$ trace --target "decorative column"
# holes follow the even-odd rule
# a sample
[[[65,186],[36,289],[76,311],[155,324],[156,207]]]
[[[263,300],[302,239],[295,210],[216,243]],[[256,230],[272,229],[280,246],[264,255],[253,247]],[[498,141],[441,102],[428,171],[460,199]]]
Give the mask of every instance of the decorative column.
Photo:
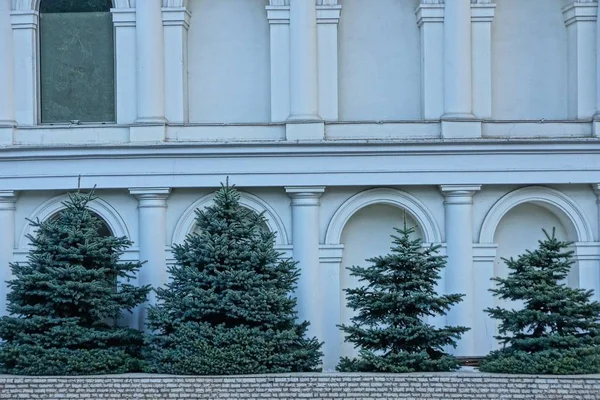
[[[270,5],[266,7],[268,20],[270,28],[270,56],[271,78],[271,122],[277,122],[285,121],[290,116],[290,7],[282,2],[276,6],[272,0]]]
[[[314,0],[290,0],[290,115],[287,120],[286,133],[287,140],[318,140],[324,138],[324,125],[319,115],[318,94],[318,55],[316,6]]]
[[[317,25],[318,47],[318,114],[322,119],[332,121],[338,120],[338,27],[341,10],[341,5],[337,5],[335,0],[329,2],[333,4],[327,4],[325,0],[320,0],[321,5],[317,5]]]
[[[596,301],[600,301],[600,243],[596,242],[577,242],[573,244],[575,255],[574,257],[577,262],[578,270],[578,282],[574,282],[579,288],[587,290],[593,290],[593,295],[592,300]]]
[[[11,13],[11,19],[13,32],[14,68],[14,79],[15,85],[14,100],[15,118],[18,125],[36,125],[38,122],[38,72],[37,68],[38,52],[38,48],[37,44],[39,15],[37,11],[15,11]]]
[[[473,114],[478,118],[483,119],[491,119],[492,115],[492,25],[496,4],[484,3],[482,4],[471,4],[471,11],[472,33],[472,87]]]
[[[463,301],[453,307],[447,315],[447,324],[452,325],[459,325],[469,327],[474,327],[474,276],[473,253],[473,228],[472,213],[473,195],[482,187],[478,185],[442,185],[440,189],[445,198],[444,204],[445,208],[445,238],[447,246],[447,264],[445,272],[446,293],[458,293],[465,294]],[[476,338],[473,328],[462,336],[455,351],[457,356],[474,356]]]
[[[494,287],[494,283],[490,279],[494,277],[494,264],[497,248],[497,244],[489,243],[474,244],[473,268],[474,288],[473,294],[474,316],[472,328],[474,339],[474,351],[471,355],[479,357],[487,355],[490,351],[494,349],[495,341],[494,337],[495,333],[495,322],[488,314],[484,312],[484,309],[494,306],[494,299],[493,294],[488,290]]]
[[[594,54],[596,50],[596,33],[597,3],[575,2],[562,9],[568,34],[568,117],[572,119],[584,119],[592,117],[596,111],[596,58]]]
[[[137,110],[133,105],[137,104],[136,85],[136,14],[134,8],[111,8],[114,28],[115,56],[115,85],[117,89],[115,92],[116,108],[116,122],[119,124],[133,124],[137,117]]]
[[[0,0],[0,53],[2,56],[2,62],[0,62],[0,144],[13,144],[13,128],[16,126],[14,104],[14,70],[13,47],[13,36],[10,15],[10,0]]]
[[[444,70],[443,66],[444,42],[444,4],[428,4],[421,3],[416,10],[417,24],[420,30],[421,58],[421,84],[422,88],[421,101],[421,112],[423,119],[430,120],[438,120],[444,112]]]
[[[322,335],[320,339],[324,341],[323,352],[323,372],[334,371],[338,363],[341,356],[341,347],[344,337],[338,326],[342,323],[341,316],[341,296],[345,295],[340,286],[340,274],[344,244],[324,244],[319,247],[320,272],[319,276],[320,282],[319,288],[321,295],[321,311]]]
[[[188,73],[188,36],[189,22],[191,14],[185,7],[163,7],[162,14],[164,30],[165,68],[165,94],[166,98],[165,109],[165,115],[167,120],[171,123],[177,123],[182,124],[188,122],[188,83],[187,79]]]
[[[7,315],[6,306],[6,298],[8,287],[6,283],[11,277],[11,271],[8,264],[13,261],[13,254],[15,246],[15,215],[17,196],[17,192],[13,191],[0,191],[0,236],[2,239],[0,242],[0,316]]]
[[[165,137],[165,96],[164,37],[162,15],[161,0],[145,0],[136,2],[136,50],[137,62],[136,66],[137,82],[137,117],[136,121],[137,127],[132,127],[130,134],[130,141],[163,141]]]
[[[321,294],[319,289],[320,285],[319,256],[319,200],[325,189],[324,187],[285,187],[286,191],[291,198],[292,218],[292,239],[294,260],[298,262],[300,273],[297,290],[298,304],[298,314],[299,320],[308,320],[310,324],[307,335],[311,337],[316,336],[322,341],[322,331],[321,327],[322,309]]]
[[[446,0],[444,15],[444,114],[442,118],[442,137],[447,138],[475,138],[481,136],[481,122],[474,121],[472,99],[472,59],[471,14],[471,3],[466,0]]]
[[[149,284],[156,288],[164,285],[167,281],[166,259],[165,248],[167,244],[166,231],[166,219],[167,199],[170,193],[170,188],[157,188],[139,189],[135,188],[128,191],[138,199],[138,235],[139,257],[140,261],[147,261],[139,272],[139,285],[145,285]],[[139,329],[144,329],[146,316],[146,305],[142,305],[136,315]],[[156,295],[152,291],[149,295],[149,304],[156,304]]]

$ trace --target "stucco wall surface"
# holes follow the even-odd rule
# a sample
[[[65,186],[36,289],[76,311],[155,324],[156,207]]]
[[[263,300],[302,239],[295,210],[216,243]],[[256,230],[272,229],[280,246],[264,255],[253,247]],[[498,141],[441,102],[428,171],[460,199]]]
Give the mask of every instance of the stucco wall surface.
[[[171,399],[364,399],[427,399],[434,400],[457,399],[502,399],[587,400],[600,399],[600,375],[590,376],[525,376],[489,375],[474,373],[448,373],[444,374],[292,374],[228,377],[180,377],[149,375],[133,375],[86,377],[22,377],[0,376],[0,399],[150,399],[154,400]]]

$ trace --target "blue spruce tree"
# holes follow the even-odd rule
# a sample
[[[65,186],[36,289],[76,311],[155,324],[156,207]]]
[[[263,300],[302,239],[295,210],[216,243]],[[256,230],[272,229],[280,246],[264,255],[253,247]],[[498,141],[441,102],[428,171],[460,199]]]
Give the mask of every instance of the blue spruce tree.
[[[213,205],[197,212],[197,226],[201,232],[189,234],[184,243],[173,247],[176,264],[169,269],[172,279],[165,287],[156,289],[159,304],[149,310],[149,326],[156,334],[149,338],[149,356],[151,371],[174,374],[245,374],[312,371],[318,366],[321,355],[320,344],[316,338],[305,338],[308,322],[297,323],[296,299],[291,296],[299,274],[294,262],[279,259],[280,255],[274,248],[274,233],[263,231],[265,218],[240,205],[238,191],[227,183],[217,192]]]
[[[546,239],[540,242],[537,250],[525,252],[516,259],[503,259],[510,270],[508,278],[493,278],[497,285],[495,289],[491,289],[495,296],[505,300],[522,301],[525,305],[519,310],[498,307],[485,309],[491,317],[500,321],[498,339],[504,348],[491,352],[479,368],[486,372],[493,372],[527,374],[573,374],[600,373],[600,302],[591,301],[592,291],[567,287],[565,281],[572,264],[573,251],[568,250],[570,243],[557,240],[554,229],[551,236],[544,231]]]
[[[86,205],[95,197],[91,194],[74,193],[64,203],[65,209],[56,217],[43,222],[29,221],[37,230],[35,236],[28,236],[32,246],[27,263],[10,265],[15,279],[9,281],[8,310],[11,315],[0,318],[0,371],[4,373],[34,375],[53,375],[121,373],[141,370],[141,349],[144,336],[138,331],[114,324],[125,310],[130,310],[145,300],[150,287],[138,288],[130,284],[120,282],[133,278],[141,263],[118,262],[124,250],[132,244],[127,238],[101,235],[102,222]]]
[[[443,350],[448,346],[456,346],[456,342],[468,328],[459,326],[446,326],[438,329],[424,321],[426,317],[445,315],[450,308],[462,300],[463,294],[438,295],[435,289],[441,269],[445,266],[445,258],[437,253],[439,246],[423,247],[421,239],[411,239],[414,228],[407,228],[405,223],[404,229],[396,229],[399,235],[393,237],[393,246],[390,254],[365,260],[373,265],[365,267],[355,266],[350,267],[351,274],[367,284],[359,288],[346,290],[349,307],[359,312],[351,320],[353,324],[340,326],[346,336],[346,340],[360,349],[357,358],[342,358],[336,369],[345,372],[388,372],[392,373],[450,371],[460,367],[457,359]]]

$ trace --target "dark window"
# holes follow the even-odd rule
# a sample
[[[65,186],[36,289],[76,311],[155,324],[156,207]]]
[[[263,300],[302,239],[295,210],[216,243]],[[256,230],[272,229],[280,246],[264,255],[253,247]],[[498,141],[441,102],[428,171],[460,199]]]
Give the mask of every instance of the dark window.
[[[112,16],[110,12],[111,0],[42,0],[40,4],[40,78],[41,100],[41,123],[58,123],[76,120],[83,122],[115,122],[114,53],[114,46]]]

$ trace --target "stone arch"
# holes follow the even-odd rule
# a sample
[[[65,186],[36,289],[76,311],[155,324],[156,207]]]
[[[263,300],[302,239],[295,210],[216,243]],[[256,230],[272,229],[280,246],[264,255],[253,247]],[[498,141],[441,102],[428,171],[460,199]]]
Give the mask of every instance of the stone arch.
[[[423,233],[423,238],[426,243],[438,243],[442,241],[441,232],[433,216],[426,206],[415,197],[407,193],[397,189],[387,188],[376,188],[363,191],[351,197],[338,208],[331,220],[326,231],[325,244],[339,244],[344,227],[350,218],[359,210],[370,205],[379,204],[384,204],[391,205],[406,210],[407,213],[416,220]]]
[[[489,244],[494,243],[494,236],[499,223],[506,213],[516,206],[525,203],[532,203],[545,208],[550,211],[559,218],[565,227],[572,227],[574,236],[576,237],[578,242],[589,242],[593,241],[593,236],[592,229],[583,212],[575,202],[565,194],[555,189],[541,186],[530,186],[515,190],[507,194],[497,201],[486,215],[482,225],[479,237],[479,243],[484,243]]]
[[[88,208],[102,218],[114,236],[131,238],[128,228],[120,214],[107,201],[97,198],[88,203]],[[68,195],[64,194],[52,198],[43,203],[33,211],[28,218],[34,221],[38,219],[43,221],[65,208],[63,202],[68,200]],[[26,236],[35,233],[35,229],[27,221],[19,237],[18,248],[25,249],[29,246],[29,241]]]
[[[38,11],[41,0],[12,0],[12,9],[16,11]],[[135,0],[112,0],[113,8],[135,8]],[[168,0],[162,0],[165,1],[170,1]]]
[[[289,245],[288,236],[283,222],[277,213],[268,203],[256,196],[245,192],[240,192],[240,204],[245,207],[255,212],[260,213],[264,212],[268,229],[276,234],[275,241],[277,245]],[[190,205],[184,212],[177,223],[173,234],[171,244],[182,243],[188,234],[192,232],[195,225],[196,209],[201,209],[212,204],[216,193],[212,193],[202,197]]]

